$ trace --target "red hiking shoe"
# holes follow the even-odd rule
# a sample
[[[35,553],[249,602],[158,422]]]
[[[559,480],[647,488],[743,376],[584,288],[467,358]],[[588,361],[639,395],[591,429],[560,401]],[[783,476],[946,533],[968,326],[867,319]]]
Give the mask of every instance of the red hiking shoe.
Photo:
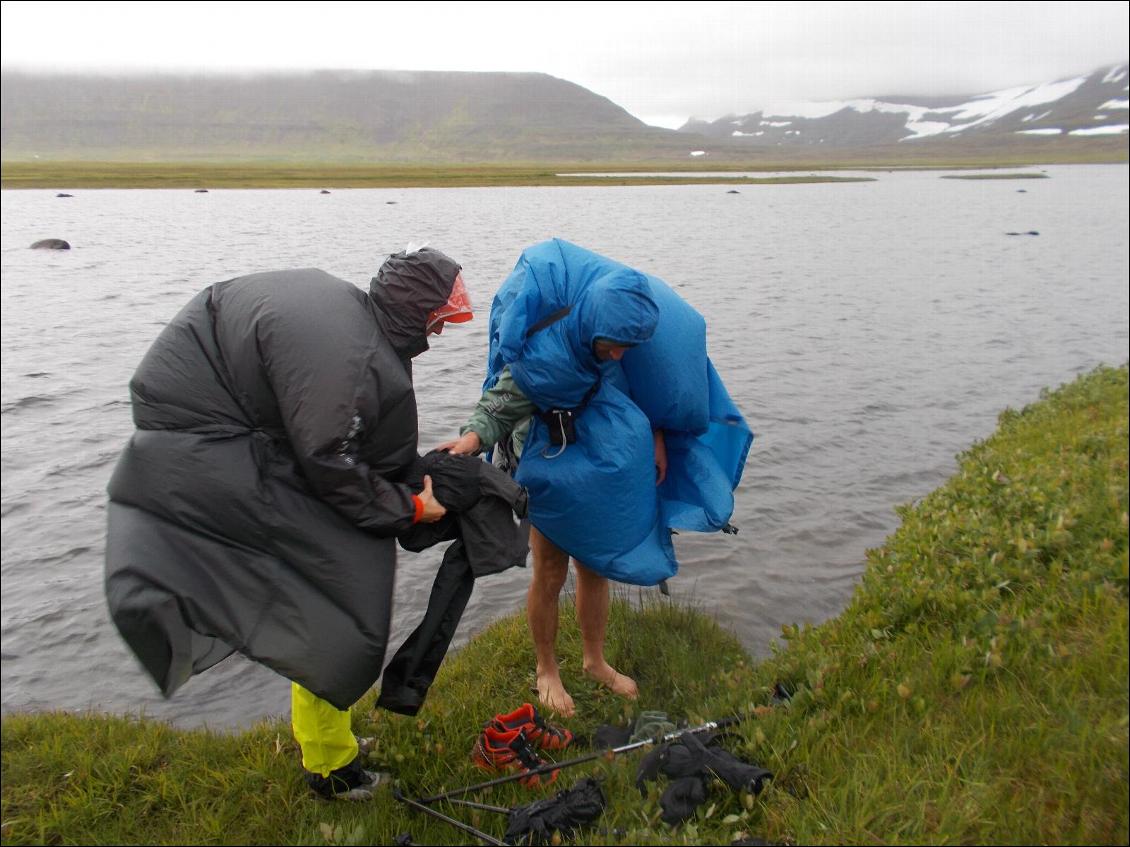
[[[500,730],[489,723],[478,738],[472,752],[472,762],[481,769],[490,771],[517,772],[528,772],[545,764],[530,745],[522,729]],[[554,770],[546,774],[537,774],[524,777],[517,781],[524,786],[530,788],[551,784],[556,780],[559,772]]]
[[[533,746],[543,750],[556,751],[564,750],[574,742],[574,734],[567,729],[546,722],[531,703],[526,703],[509,714],[498,714],[488,724],[501,731],[519,729],[523,731],[528,742]]]

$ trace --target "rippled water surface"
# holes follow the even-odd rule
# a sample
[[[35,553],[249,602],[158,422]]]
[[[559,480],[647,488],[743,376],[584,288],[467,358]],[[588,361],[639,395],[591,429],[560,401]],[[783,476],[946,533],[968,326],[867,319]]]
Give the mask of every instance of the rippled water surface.
[[[825,620],[846,606],[868,550],[898,526],[894,507],[926,494],[953,473],[956,454],[993,431],[997,414],[1102,363],[1126,362],[1128,347],[1128,174],[1125,166],[1048,167],[1049,180],[946,181],[937,173],[881,173],[872,183],[743,186],[737,195],[720,186],[283,191],[91,190],[2,192],[2,709],[50,708],[143,712],[189,726],[235,727],[289,709],[288,686],[279,676],[237,657],[190,681],[172,701],[163,701],[123,645],[106,614],[102,588],[106,482],[131,428],[127,382],[154,336],[192,294],[211,282],[267,269],[316,266],[365,287],[384,255],[421,238],[459,259],[481,319],[449,330],[416,364],[423,448],[452,436],[477,398],[485,359],[486,312],[491,297],[524,247],[551,236],[563,237],[664,278],[708,318],[710,355],[757,436],[736,500],[737,536],[678,536],[681,569],[671,591],[717,615],[755,655],[764,655],[783,623]],[[460,643],[498,616],[521,609],[528,574],[517,569],[479,583],[456,639]],[[424,607],[439,554],[401,554],[393,646],[411,630]],[[71,251],[29,250],[32,241],[65,238]]]

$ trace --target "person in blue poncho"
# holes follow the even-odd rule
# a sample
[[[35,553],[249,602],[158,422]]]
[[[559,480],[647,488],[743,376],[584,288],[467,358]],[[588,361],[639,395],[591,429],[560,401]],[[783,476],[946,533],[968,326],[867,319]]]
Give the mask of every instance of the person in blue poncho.
[[[536,652],[538,693],[541,704],[567,717],[574,713],[574,702],[563,684],[555,652],[560,594],[572,557],[576,575],[576,611],[582,635],[584,672],[619,695],[634,699],[638,693],[635,681],[609,664],[604,655],[610,579],[641,585],[659,585],[678,569],[670,537],[673,529],[728,530],[733,498],[752,436],[705,354],[705,321],[666,284],[655,278],[557,238],[528,248],[494,298],[491,311],[488,371],[483,394],[458,439],[440,447],[464,455],[495,447],[496,461],[514,468],[516,480],[528,489],[533,573],[527,599],[527,617]]]
[[[534,525],[530,528],[530,546],[533,562],[533,574],[527,596],[527,620],[535,647],[537,688],[540,701],[549,708],[565,716],[573,716],[574,704],[561,679],[555,649],[559,618],[559,596],[567,578],[570,556],[543,535]],[[539,412],[517,386],[508,368],[503,371],[495,385],[484,394],[458,440],[446,446],[455,454],[473,454],[511,437],[506,449],[520,458],[531,418]],[[611,666],[603,656],[609,603],[609,580],[574,558],[576,581],[576,613],[582,636],[583,668],[587,674],[621,696],[635,700],[638,693],[635,681]],[[593,345],[594,355],[600,361],[619,361],[633,344],[598,338]],[[653,435],[657,484],[662,482],[666,473],[666,455],[662,430],[657,430]],[[585,496],[600,496],[595,490]]]

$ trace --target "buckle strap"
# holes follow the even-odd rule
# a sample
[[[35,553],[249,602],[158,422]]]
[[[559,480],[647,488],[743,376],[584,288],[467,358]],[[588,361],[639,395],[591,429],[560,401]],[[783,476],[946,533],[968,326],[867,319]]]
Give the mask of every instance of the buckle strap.
[[[557,310],[533,324],[528,330],[525,337],[528,339],[535,334],[567,316],[572,311],[573,305],[569,305]]]
[[[541,766],[543,763],[538,755],[530,746],[525,734],[524,730],[519,730],[517,736],[510,742],[508,746],[527,769],[534,769]]]
[[[551,735],[563,742],[571,737],[567,730],[549,723],[534,709],[534,723],[536,727],[540,732]]]

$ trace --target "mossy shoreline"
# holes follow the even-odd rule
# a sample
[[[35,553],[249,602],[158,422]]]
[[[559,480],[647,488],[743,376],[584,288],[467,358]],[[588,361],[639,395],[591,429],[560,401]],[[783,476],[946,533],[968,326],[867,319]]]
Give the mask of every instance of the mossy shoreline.
[[[818,168],[755,168],[775,172],[770,176],[715,176],[709,171],[730,172],[746,170],[726,165],[708,170],[684,165],[658,168],[681,174],[677,176],[597,176],[601,173],[645,173],[658,170],[654,167],[534,164],[528,165],[357,165],[285,163],[199,163],[61,162],[37,163],[4,163],[0,185],[5,189],[189,188],[194,189],[309,189],[497,187],[602,187],[606,186],[718,184],[733,185],[858,182],[874,182],[874,177],[813,174]],[[776,171],[797,171],[782,176]]]
[[[1127,367],[1097,369],[1022,409],[1001,412],[997,433],[960,455],[958,472],[934,493],[898,510],[903,523],[869,559],[848,608],[819,626],[787,626],[769,658],[755,662],[703,611],[624,593],[614,604],[609,633],[610,659],[638,680],[642,699],[631,706],[582,678],[578,631],[565,613],[559,648],[580,717],[566,723],[580,734],[649,708],[693,723],[731,715],[743,717],[725,746],[775,773],[771,786],[756,798],[715,785],[694,820],[673,828],[659,821],[659,783],[644,799],[634,786],[638,752],[565,771],[555,789],[586,775],[600,775],[609,804],[597,826],[576,840],[592,844],[726,844],[745,836],[779,844],[1126,843],[1129,839],[1127,473],[1128,415]],[[162,722],[126,717],[45,713],[5,715],[2,724],[2,835],[4,844],[392,844],[404,832],[421,844],[474,843],[468,835],[398,804],[389,792],[364,805],[313,800],[301,781],[296,750],[285,721],[267,721],[238,734],[175,730]],[[416,796],[483,781],[467,756],[482,721],[531,699],[532,651],[521,615],[499,620],[446,661],[425,708],[415,720],[374,710],[372,693],[354,708],[354,729],[378,739],[370,764],[393,771],[405,795]],[[491,812],[441,805],[440,810],[501,838],[506,820]],[[509,784],[479,795],[481,802],[509,807],[545,796]],[[778,682],[793,694],[785,703],[772,700]]]

